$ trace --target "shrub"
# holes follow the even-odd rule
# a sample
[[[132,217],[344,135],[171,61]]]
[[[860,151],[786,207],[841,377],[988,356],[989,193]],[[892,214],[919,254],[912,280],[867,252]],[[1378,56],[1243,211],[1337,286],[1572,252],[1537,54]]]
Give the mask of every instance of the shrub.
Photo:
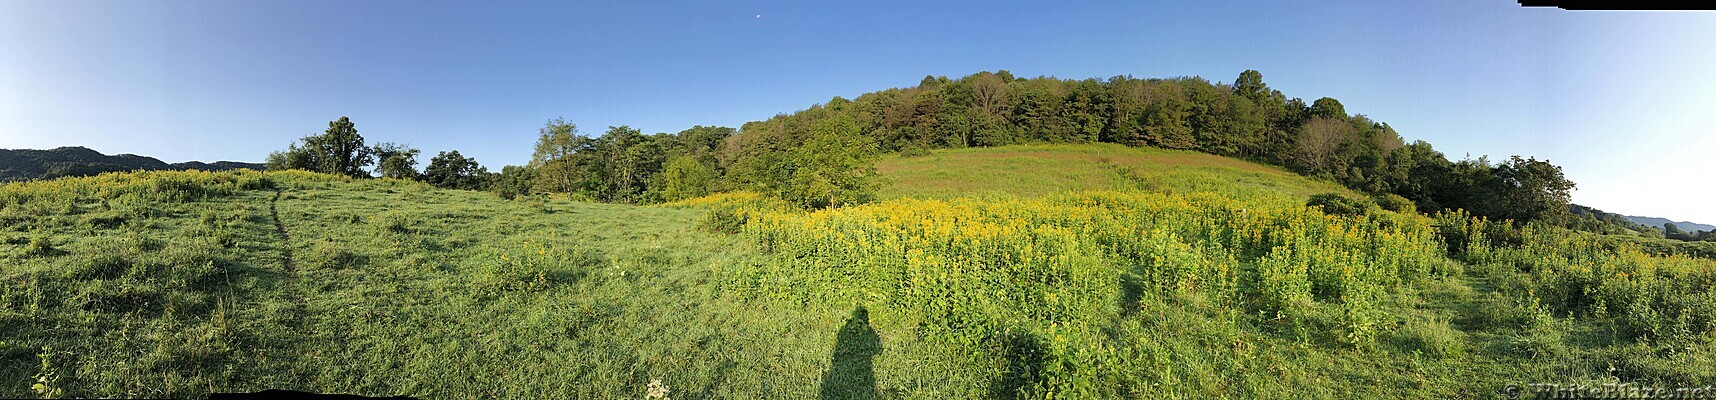
[[[931,154],[927,148],[915,145],[909,145],[900,149],[899,154],[902,157],[918,157],[927,156]]]
[[[1520,350],[1539,358],[1550,358],[1562,353],[1562,328],[1556,322],[1551,314],[1533,301],[1529,311],[1528,319],[1515,343]]]
[[[735,234],[740,232],[746,222],[746,218],[739,206],[731,205],[722,205],[711,209],[698,220],[699,227],[706,231],[727,234]]]
[[[1392,333],[1393,341],[1404,350],[1410,352],[1414,351],[1426,356],[1439,359],[1453,358],[1465,352],[1463,333],[1451,326],[1448,320],[1440,318],[1408,318],[1399,328]]]
[[[1311,196],[1305,205],[1321,209],[1325,214],[1341,216],[1360,216],[1366,214],[1370,206],[1366,200],[1353,198],[1337,193],[1329,192]]]
[[[1385,210],[1402,213],[1416,213],[1416,205],[1410,200],[1395,194],[1384,194],[1373,197],[1373,200],[1379,207]]]

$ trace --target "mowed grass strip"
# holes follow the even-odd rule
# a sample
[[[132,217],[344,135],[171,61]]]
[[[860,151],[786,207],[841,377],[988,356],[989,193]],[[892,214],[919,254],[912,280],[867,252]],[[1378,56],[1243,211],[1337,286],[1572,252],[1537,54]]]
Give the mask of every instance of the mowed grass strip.
[[[1002,195],[1037,197],[1074,191],[1103,190],[1138,190],[1175,193],[1213,192],[1244,195],[1278,195],[1303,200],[1313,194],[1329,192],[1354,193],[1340,185],[1304,177],[1278,167],[1191,151],[1130,147],[1114,144],[1046,144],[940,150],[932,150],[929,155],[910,157],[891,156],[878,164],[877,168],[890,182],[879,193],[882,198],[921,197],[943,198]]]

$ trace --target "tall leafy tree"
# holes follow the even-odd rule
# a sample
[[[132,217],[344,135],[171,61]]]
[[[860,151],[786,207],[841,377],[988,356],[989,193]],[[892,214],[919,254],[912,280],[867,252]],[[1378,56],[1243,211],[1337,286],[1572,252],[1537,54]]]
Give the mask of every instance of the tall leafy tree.
[[[1189,103],[1180,91],[1178,86],[1164,84],[1157,85],[1150,90],[1145,101],[1146,105],[1140,123],[1140,136],[1129,142],[1134,145],[1147,145],[1175,149],[1189,149],[1197,146],[1190,122],[1191,109]]]
[[[364,140],[348,117],[342,116],[337,120],[329,122],[329,127],[323,134],[309,136],[301,139],[301,144],[291,145],[287,150],[270,154],[267,164],[270,169],[300,169],[356,177],[368,177],[369,173],[365,168],[375,163],[375,158],[371,148],[364,145]]]
[[[1258,71],[1249,69],[1242,72],[1231,87],[1234,94],[1252,99],[1255,101],[1261,101],[1269,95],[1269,88],[1264,82],[1261,73]]]
[[[715,153],[727,139],[738,132],[732,127],[704,126],[698,125],[680,132],[675,135],[688,154],[696,157],[701,161],[713,162]]]
[[[322,172],[357,177],[368,177],[366,167],[375,162],[370,148],[364,145],[364,140],[348,117],[342,116],[337,120],[329,122],[329,126],[323,135],[307,139],[305,144],[317,153],[319,163],[318,170]]]
[[[881,178],[874,165],[880,154],[877,145],[858,133],[855,121],[845,117],[834,117],[817,123],[810,128],[808,140],[790,156],[789,174],[778,192],[783,199],[805,206],[816,208],[858,203],[872,197]]]
[[[695,156],[687,154],[674,157],[666,163],[661,173],[656,176],[655,181],[651,186],[656,192],[661,201],[675,201],[703,196],[710,193],[718,177],[717,172],[710,166],[702,162]]]
[[[562,118],[557,118],[548,121],[539,131],[539,137],[529,167],[535,170],[533,184],[537,190],[554,193],[573,193],[587,190],[594,186],[592,180],[596,179],[594,170],[599,168],[599,160],[595,159],[594,152],[596,141],[580,135],[575,124]]]
[[[531,194],[535,170],[528,166],[520,166],[508,165],[503,167],[501,173],[493,177],[491,188],[498,196],[510,200],[520,196]]]
[[[607,167],[602,173],[607,186],[601,195],[605,200],[631,203],[639,201],[647,188],[646,183],[650,175],[658,171],[663,154],[658,146],[638,130],[625,126],[610,127],[599,141],[598,150],[604,159]]]
[[[375,174],[381,177],[407,179],[416,179],[420,174],[416,169],[417,161],[416,157],[420,154],[420,150],[403,144],[382,142],[375,145],[371,150],[378,161]]]
[[[1322,97],[1313,102],[1310,108],[1310,116],[1329,119],[1344,120],[1349,117],[1345,110],[1343,105],[1336,99],[1328,97]]]
[[[1492,189],[1494,194],[1492,216],[1520,221],[1552,220],[1568,212],[1571,192],[1577,186],[1565,177],[1560,167],[1543,160],[1514,156],[1495,168],[1493,172]]]
[[[441,152],[431,159],[423,174],[424,181],[432,185],[443,188],[473,190],[482,190],[489,176],[487,169],[479,165],[475,159],[462,156],[457,150]]]

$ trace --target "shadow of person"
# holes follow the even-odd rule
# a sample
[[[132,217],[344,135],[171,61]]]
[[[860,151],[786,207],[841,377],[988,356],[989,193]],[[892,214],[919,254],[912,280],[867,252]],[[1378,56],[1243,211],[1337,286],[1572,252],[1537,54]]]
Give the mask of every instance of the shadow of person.
[[[820,393],[820,399],[872,399],[876,397],[876,389],[873,365],[873,358],[883,350],[879,337],[869,323],[867,310],[863,307],[857,307],[838,333],[830,368],[823,377]]]

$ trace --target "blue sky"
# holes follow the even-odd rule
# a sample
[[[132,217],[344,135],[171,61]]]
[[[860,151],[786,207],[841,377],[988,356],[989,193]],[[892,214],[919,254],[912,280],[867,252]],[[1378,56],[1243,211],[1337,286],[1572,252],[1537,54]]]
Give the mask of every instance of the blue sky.
[[[538,126],[563,115],[591,134],[622,123],[649,132],[675,132],[696,124],[733,126],[842,96],[913,84],[926,74],[954,76],[1005,68],[1021,76],[1049,75],[1066,78],[1199,76],[1229,82],[1244,69],[1259,69],[1271,86],[1297,98],[1337,97],[1352,111],[1389,123],[1410,140],[1425,139],[1452,157],[1532,155],[1560,164],[1579,185],[1574,201],[1606,210],[1716,223],[1716,72],[1716,13],[1586,12],[1519,8],[1514,1],[1464,1],[1248,3],[1129,1],[1074,4],[754,1],[685,2],[161,1],[0,0],[0,148],[46,148],[79,144],[105,152],[151,155],[167,161],[257,160],[345,114],[370,141],[407,142],[430,153],[454,148],[492,167],[527,162]]]

